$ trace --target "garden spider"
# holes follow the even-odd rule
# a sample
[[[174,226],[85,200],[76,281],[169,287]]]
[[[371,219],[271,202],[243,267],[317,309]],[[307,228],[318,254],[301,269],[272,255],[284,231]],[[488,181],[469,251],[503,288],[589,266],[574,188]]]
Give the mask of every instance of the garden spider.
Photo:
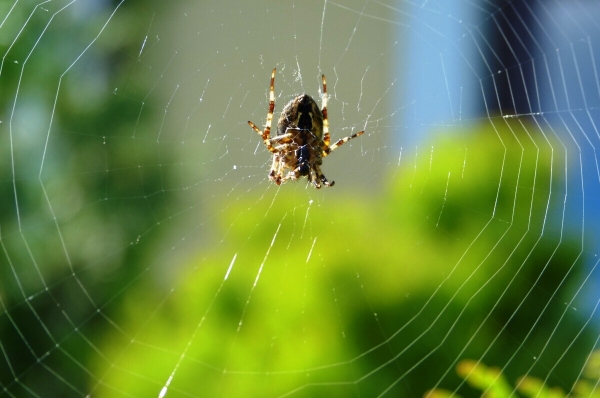
[[[364,130],[339,140],[334,144],[330,146],[330,137],[327,113],[327,101],[326,78],[322,74],[322,106],[320,110],[313,98],[306,94],[299,95],[292,99],[284,108],[277,124],[277,135],[272,138],[270,134],[275,104],[274,84],[276,69],[272,70],[269,95],[269,108],[265,127],[262,131],[252,122],[248,121],[249,125],[261,136],[266,147],[273,155],[273,161],[268,178],[278,186],[289,179],[296,180],[304,175],[318,190],[322,185],[333,186],[335,181],[329,182],[323,174],[320,168],[323,158],[348,141],[362,135]]]

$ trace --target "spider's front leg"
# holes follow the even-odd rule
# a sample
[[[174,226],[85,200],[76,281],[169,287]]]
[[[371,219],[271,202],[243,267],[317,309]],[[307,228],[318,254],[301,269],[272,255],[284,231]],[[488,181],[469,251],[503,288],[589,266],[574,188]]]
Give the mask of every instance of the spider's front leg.
[[[322,75],[322,84],[323,88],[322,97],[322,102],[321,111],[323,119],[323,140],[324,144],[328,147],[330,143],[330,139],[329,126],[327,106],[328,102],[327,86],[326,81],[325,75]]]
[[[334,144],[330,146],[324,144],[324,148],[322,152],[322,156],[324,157],[330,154],[331,152],[350,140],[359,136],[363,134],[364,130],[354,134],[350,136],[340,139]]]
[[[271,145],[270,133],[271,129],[275,103],[274,86],[274,82],[275,78],[276,68],[274,68],[272,72],[270,83],[269,98],[269,108],[265,128],[262,132],[254,123],[248,120],[248,123],[262,138],[265,145],[270,152],[275,153],[278,151]]]

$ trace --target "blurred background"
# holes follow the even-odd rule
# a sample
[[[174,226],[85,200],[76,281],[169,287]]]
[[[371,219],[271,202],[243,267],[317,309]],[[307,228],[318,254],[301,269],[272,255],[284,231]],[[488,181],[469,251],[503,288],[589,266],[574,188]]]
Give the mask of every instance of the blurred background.
[[[179,1],[15,0],[0,4],[0,333],[0,397],[367,396],[475,396],[500,391],[506,396],[534,396],[539,389],[555,387],[564,394],[590,396],[599,377],[589,371],[600,334],[596,310],[600,299],[598,280],[600,173],[596,148],[600,145],[599,1],[362,1]],[[302,92],[321,100],[321,74],[327,75],[331,140],[366,131],[324,159],[322,170],[335,187],[316,190],[303,179],[276,186],[267,179],[272,157],[247,121],[263,127],[267,115],[270,72],[277,67],[275,122],[285,104]],[[521,381],[539,380],[533,390]]]

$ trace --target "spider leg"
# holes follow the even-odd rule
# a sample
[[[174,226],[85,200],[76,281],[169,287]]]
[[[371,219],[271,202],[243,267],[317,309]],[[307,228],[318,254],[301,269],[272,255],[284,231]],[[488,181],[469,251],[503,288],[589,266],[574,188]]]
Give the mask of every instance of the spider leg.
[[[278,151],[271,145],[270,140],[271,139],[264,140],[263,138],[263,141],[269,151],[273,153],[275,153]],[[250,121],[248,121],[248,123],[259,135],[264,136],[264,134],[255,124]]]
[[[273,161],[269,174],[269,179],[275,183],[276,185],[280,185],[282,182],[281,167],[282,167],[281,163],[280,156],[281,155],[277,154],[273,156]]]
[[[271,169],[269,175],[269,179],[277,185],[281,185],[290,179],[295,180],[300,176],[295,174],[296,170],[287,170],[290,168],[289,164],[291,160],[286,159],[286,155],[281,152],[277,152],[273,157],[273,161]]]
[[[270,139],[269,141],[274,148],[279,151],[286,148],[284,147],[293,141],[293,134],[291,133],[287,133],[283,135],[278,135]]]
[[[269,151],[273,153],[277,152],[271,144],[270,139],[270,134],[273,116],[275,104],[274,86],[274,82],[275,78],[276,68],[274,68],[272,72],[270,83],[269,100],[269,111],[268,111],[265,129],[262,131],[253,123],[249,120],[248,123],[262,138],[265,145]]]
[[[270,83],[269,99],[270,101],[269,105],[269,109],[267,117],[266,126],[264,131],[262,137],[265,142],[270,139],[270,133],[272,122],[274,109],[275,105],[274,84],[276,69],[275,67],[272,72]]]
[[[363,134],[364,130],[354,134],[350,136],[340,139],[334,144],[331,146],[325,146],[325,149],[323,149],[322,156],[324,157],[330,154],[331,152],[350,140],[359,136]]]
[[[326,84],[326,80],[325,75],[322,75],[322,83],[323,87],[322,100],[322,105],[321,110],[323,118],[323,131],[324,135],[323,137],[323,141],[328,148],[330,143],[330,139],[329,126],[327,109],[328,99]]]
[[[315,187],[315,188],[320,189],[321,187],[321,182],[326,186],[330,187],[335,185],[335,181],[333,181],[329,182],[324,175],[321,170],[319,165],[315,163],[313,173],[311,173],[311,181]]]

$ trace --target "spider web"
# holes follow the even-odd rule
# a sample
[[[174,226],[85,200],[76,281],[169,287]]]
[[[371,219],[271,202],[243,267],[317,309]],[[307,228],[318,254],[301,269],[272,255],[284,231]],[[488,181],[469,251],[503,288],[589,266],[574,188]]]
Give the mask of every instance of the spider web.
[[[598,162],[600,90],[599,1],[442,1],[204,2],[15,0],[0,5],[0,39],[2,43],[0,141],[0,396],[170,396],[422,396],[428,392],[466,397],[501,391],[504,396],[541,396],[540,388],[557,387],[574,396],[591,396],[599,378],[592,373],[598,342],[598,280],[600,173]],[[336,187],[315,190],[305,179],[277,186],[267,180],[271,156],[246,120],[262,125],[267,115],[270,71],[277,66],[275,122],[285,103],[304,91],[320,102],[320,75],[327,75],[331,141],[366,130],[323,160],[323,172]]]

